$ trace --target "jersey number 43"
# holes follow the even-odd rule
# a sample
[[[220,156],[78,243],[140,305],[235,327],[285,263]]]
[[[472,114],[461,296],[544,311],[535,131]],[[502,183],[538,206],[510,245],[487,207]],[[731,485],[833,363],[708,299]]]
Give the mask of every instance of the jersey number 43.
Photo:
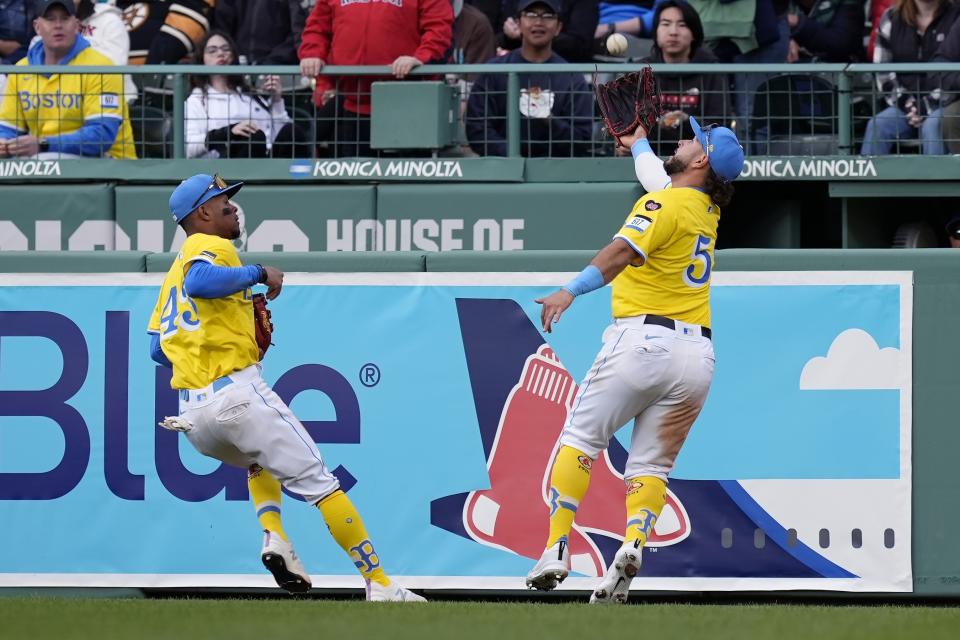
[[[196,331],[200,326],[200,320],[195,302],[177,287],[173,285],[169,291],[161,313],[160,321],[161,325],[161,340],[175,333],[181,328],[187,331]]]

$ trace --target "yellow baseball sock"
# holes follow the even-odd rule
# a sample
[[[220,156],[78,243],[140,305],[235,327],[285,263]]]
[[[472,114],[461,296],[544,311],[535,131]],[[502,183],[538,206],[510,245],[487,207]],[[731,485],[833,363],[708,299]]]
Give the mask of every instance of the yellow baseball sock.
[[[562,538],[568,537],[573,524],[578,506],[588,490],[591,470],[593,460],[580,451],[564,444],[557,453],[551,474],[550,489],[550,526],[547,544],[548,549]]]
[[[626,499],[627,521],[625,540],[627,542],[639,540],[638,548],[645,545],[666,502],[666,484],[664,480],[653,476],[640,476],[627,480],[627,492]]]
[[[249,492],[255,508],[258,519],[263,529],[276,533],[285,541],[289,539],[282,528],[281,511],[281,485],[270,473],[258,465],[252,465],[248,470],[248,484]]]
[[[316,504],[322,515],[333,538],[349,556],[364,578],[385,586],[390,585],[390,580],[383,571],[379,557],[369,537],[362,520],[352,502],[344,492],[339,489]]]

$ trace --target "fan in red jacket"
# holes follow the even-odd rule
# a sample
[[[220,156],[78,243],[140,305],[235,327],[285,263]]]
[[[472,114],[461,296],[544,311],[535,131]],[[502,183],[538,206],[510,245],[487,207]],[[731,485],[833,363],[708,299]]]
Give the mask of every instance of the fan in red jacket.
[[[450,0],[322,0],[318,0],[307,21],[299,51],[301,71],[307,77],[316,77],[325,65],[391,65],[394,77],[402,79],[417,65],[445,60],[450,46],[454,19]],[[336,90],[344,98],[344,109],[355,113],[370,114],[370,83],[381,78],[368,77],[342,77]],[[332,87],[331,78],[319,77],[314,101],[320,106],[324,92]]]

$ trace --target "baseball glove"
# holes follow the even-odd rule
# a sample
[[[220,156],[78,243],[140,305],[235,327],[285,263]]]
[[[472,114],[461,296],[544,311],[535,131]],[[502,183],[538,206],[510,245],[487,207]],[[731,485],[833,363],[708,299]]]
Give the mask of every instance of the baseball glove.
[[[594,84],[598,106],[606,128],[622,147],[620,136],[632,134],[639,125],[649,132],[662,114],[662,103],[660,91],[651,67],[647,66],[638,72],[631,72],[606,83],[599,83],[595,73]]]
[[[272,344],[272,335],[274,328],[271,320],[272,315],[267,306],[267,302],[266,297],[259,293],[252,296],[255,335],[256,341],[259,348],[261,361]]]

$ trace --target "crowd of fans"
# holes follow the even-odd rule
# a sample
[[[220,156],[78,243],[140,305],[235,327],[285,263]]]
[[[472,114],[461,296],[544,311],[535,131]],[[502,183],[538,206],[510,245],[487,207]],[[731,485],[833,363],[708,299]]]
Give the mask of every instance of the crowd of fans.
[[[353,156],[370,154],[370,86],[381,77],[336,77],[322,74],[326,65],[388,65],[394,79],[406,79],[414,67],[434,63],[553,64],[615,60],[605,46],[614,32],[626,35],[630,60],[669,64],[960,61],[960,5],[951,0],[466,0],[262,0],[15,0],[0,0],[0,60],[3,64],[76,66],[121,64],[298,65],[303,79],[248,75],[249,69],[193,78],[185,107],[187,157],[274,157]],[[127,105],[143,97],[132,78],[112,75],[8,74],[0,108],[0,158],[47,154],[135,158]],[[595,154],[597,129],[589,75],[533,72],[520,75],[519,104],[508,104],[505,74],[481,73],[458,79],[464,94],[464,154],[507,155],[506,121],[511,110],[519,110],[522,156],[571,156]],[[871,104],[857,143],[865,156],[893,153],[911,139],[926,154],[960,153],[960,73],[876,74],[865,92]],[[734,124],[750,140],[769,138],[771,129],[747,123],[758,111],[758,89],[770,76],[755,73],[659,74],[666,113],[651,136],[660,154],[670,154],[677,140],[690,136],[688,117]],[[288,95],[312,90],[312,104],[294,104]],[[308,122],[294,116],[308,106]]]

